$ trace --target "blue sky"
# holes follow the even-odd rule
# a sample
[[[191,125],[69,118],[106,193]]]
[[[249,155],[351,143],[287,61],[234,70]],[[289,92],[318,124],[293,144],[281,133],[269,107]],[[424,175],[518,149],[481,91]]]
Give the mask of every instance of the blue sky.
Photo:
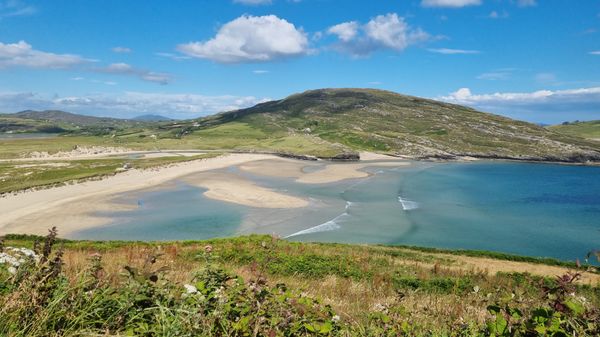
[[[252,0],[142,1],[0,0],[0,111],[11,112],[26,109],[58,109],[87,114],[124,117],[153,113],[179,118],[190,118],[254,104],[265,100],[282,98],[295,92],[326,87],[371,87],[468,105],[484,110],[534,122],[555,123],[567,120],[600,119],[600,0],[390,0],[386,1],[314,0]]]

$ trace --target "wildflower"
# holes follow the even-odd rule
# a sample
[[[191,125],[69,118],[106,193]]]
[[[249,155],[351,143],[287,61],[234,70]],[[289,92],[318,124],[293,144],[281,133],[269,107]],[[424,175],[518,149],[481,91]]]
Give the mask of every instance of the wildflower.
[[[204,248],[205,253],[209,254],[211,253],[213,249],[212,245],[206,245]]]
[[[4,252],[0,252],[0,265],[6,264],[8,272],[12,274],[16,274],[18,268],[29,260],[32,260],[39,263],[39,258],[36,253],[32,250],[25,248],[5,247]]]
[[[339,315],[335,315],[332,317],[332,321],[335,323],[339,322],[340,321],[340,317]]]
[[[188,284],[184,284],[184,287],[186,291],[186,294],[194,294],[198,292],[198,290],[195,286]]]
[[[387,310],[386,306],[380,303],[378,303],[374,305],[374,310],[380,312],[387,312]]]

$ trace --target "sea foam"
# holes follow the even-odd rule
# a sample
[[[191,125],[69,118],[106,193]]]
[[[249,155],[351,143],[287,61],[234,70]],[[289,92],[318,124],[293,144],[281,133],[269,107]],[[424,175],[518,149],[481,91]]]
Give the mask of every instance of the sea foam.
[[[283,238],[288,238],[301,235],[316,233],[320,232],[333,231],[341,228],[340,224],[337,222],[350,215],[348,212],[349,208],[352,206],[352,202],[347,201],[346,204],[344,213],[343,213],[328,221],[319,225],[303,230],[296,232]]]
[[[406,199],[404,199],[400,196],[398,196],[398,200],[399,202],[402,206],[403,210],[407,211],[419,208],[419,204],[417,202]]]

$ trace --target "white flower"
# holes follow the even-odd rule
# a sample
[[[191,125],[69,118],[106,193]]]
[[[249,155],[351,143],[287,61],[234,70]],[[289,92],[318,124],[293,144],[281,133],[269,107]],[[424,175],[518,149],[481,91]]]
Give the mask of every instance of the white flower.
[[[374,305],[374,310],[380,312],[386,312],[387,310],[386,306],[380,303],[378,303]]]
[[[184,284],[184,288],[185,288],[187,294],[194,294],[198,292],[197,288],[195,286],[188,284]]]
[[[332,321],[336,323],[340,320],[340,316],[339,315],[335,315],[332,317]]]
[[[25,263],[28,259],[32,259],[38,262],[40,258],[32,250],[25,248],[6,247],[5,251],[0,253],[0,264],[6,264],[9,272],[14,274],[19,266]]]

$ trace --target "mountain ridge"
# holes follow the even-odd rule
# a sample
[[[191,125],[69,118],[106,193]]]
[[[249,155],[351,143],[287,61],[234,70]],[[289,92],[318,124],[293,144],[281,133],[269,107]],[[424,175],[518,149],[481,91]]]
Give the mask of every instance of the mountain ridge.
[[[289,96],[283,99],[258,104],[253,107],[220,113],[197,120],[203,128],[213,128],[233,122],[244,123],[258,129],[308,134],[329,142],[344,145],[355,151],[365,150],[415,158],[439,158],[448,159],[463,157],[541,161],[574,162],[600,161],[600,150],[595,143],[576,137],[560,134],[534,124],[480,111],[469,107],[434,100],[399,94],[390,91],[356,88],[329,88],[310,90]]]
[[[282,99],[266,102],[247,108],[228,111],[197,119],[161,121],[155,122],[86,116],[59,111],[24,111],[14,114],[0,115],[0,131],[33,132],[53,132],[84,136],[109,136],[121,145],[136,148],[183,148],[275,153],[301,158],[308,156],[331,159],[358,159],[358,152],[367,151],[416,159],[454,159],[466,157],[493,159],[579,163],[600,162],[600,146],[598,142],[559,132],[534,124],[480,111],[469,107],[382,90],[358,88],[329,88],[312,90],[294,94]]]

